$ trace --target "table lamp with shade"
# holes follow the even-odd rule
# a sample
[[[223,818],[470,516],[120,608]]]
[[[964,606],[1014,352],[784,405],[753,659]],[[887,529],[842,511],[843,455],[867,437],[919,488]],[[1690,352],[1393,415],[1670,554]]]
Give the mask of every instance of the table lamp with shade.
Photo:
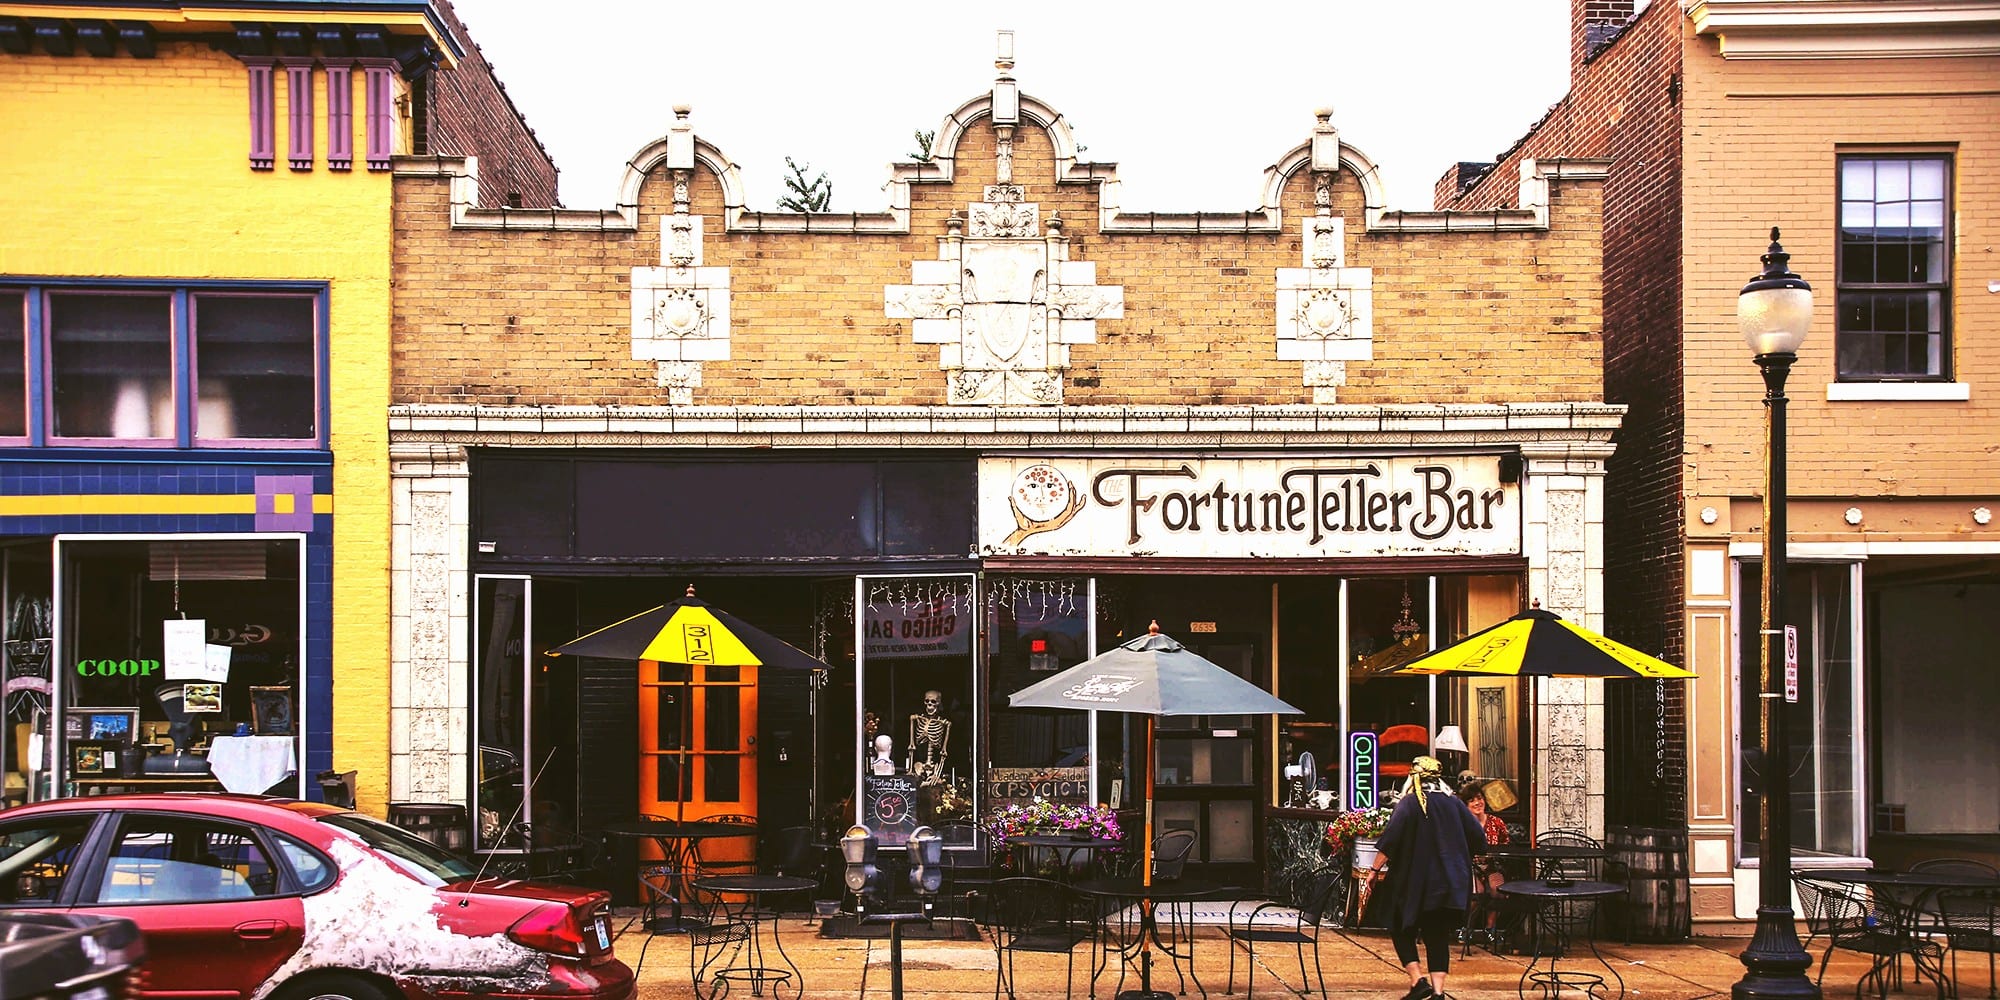
[[[1464,739],[1460,725],[1446,725],[1441,727],[1432,744],[1433,750],[1440,753],[1448,751],[1464,755],[1469,759],[1469,749]],[[1469,763],[1465,758],[1458,761],[1463,764]],[[1441,761],[1452,759],[1440,757]]]

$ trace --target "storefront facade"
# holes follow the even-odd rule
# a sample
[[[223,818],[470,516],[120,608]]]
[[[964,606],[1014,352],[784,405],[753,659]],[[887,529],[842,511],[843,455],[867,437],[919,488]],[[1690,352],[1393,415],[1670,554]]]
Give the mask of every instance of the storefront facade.
[[[361,805],[379,812],[386,776],[389,510],[386,494],[392,156],[454,134],[483,84],[495,91],[443,0],[376,3],[275,0],[217,9],[169,2],[111,9],[100,3],[0,3],[0,82],[10,140],[0,152],[0,211],[9,221],[0,237],[0,607],[4,607],[4,756],[8,802],[116,790],[218,789],[319,797],[318,772],[355,770]],[[494,147],[510,142],[504,114],[478,118]],[[501,190],[536,191],[513,176]],[[533,143],[512,164],[533,164]]]
[[[1525,687],[1379,676],[1383,668],[1515,613],[1533,602],[1590,625],[1600,613],[1604,465],[1621,411],[1598,400],[1598,163],[1542,163],[1523,173],[1523,207],[1472,217],[1384,211],[1373,167],[1324,116],[1268,173],[1262,210],[1178,215],[1121,211],[1113,168],[1081,161],[1061,115],[1017,90],[1007,40],[994,88],[951,113],[929,160],[898,165],[885,212],[833,216],[750,212],[729,158],[695,135],[685,108],[667,136],[635,157],[616,212],[470,210],[476,179],[452,160],[399,164],[393,469],[396,798],[467,803],[484,847],[520,847],[523,822],[589,829],[642,812],[756,816],[767,831],[867,815],[875,735],[888,736],[888,771],[918,777],[919,818],[974,828],[994,803],[1040,793],[1122,806],[1136,800],[1127,719],[1011,709],[1005,695],[1158,623],[1162,630],[1308,711],[1300,720],[1205,718],[1173,721],[1159,748],[1164,822],[1198,831],[1198,863],[1251,866],[1262,861],[1262,810],[1292,796],[1280,775],[1311,749],[1327,792],[1353,792],[1348,737],[1416,726],[1410,754],[1449,724],[1471,732],[1464,768],[1519,782],[1536,826],[1602,830],[1601,684],[1574,680]],[[824,659],[828,669],[796,677],[541,656],[569,638],[679,596],[692,583],[700,596]],[[449,263],[474,256],[506,262],[474,274]]]
[[[1788,575],[1783,623],[1799,631],[1797,701],[1788,700],[1791,853],[1795,866],[1902,868],[1935,856],[2000,861],[2000,768],[1987,753],[2000,687],[1989,667],[2000,589],[2000,464],[1988,443],[1996,405],[1980,384],[1995,368],[2000,311],[1973,222],[1994,214],[2000,99],[1986,83],[2000,73],[2000,49],[1991,30],[1921,3],[1881,3],[1858,12],[1737,0],[1671,5],[1580,4],[1575,7],[1572,93],[1485,176],[1439,202],[1470,212],[1514,197],[1505,172],[1539,155],[1615,157],[1606,197],[1607,394],[1631,407],[1609,478],[1618,502],[1608,523],[1609,634],[1660,648],[1699,675],[1686,685],[1630,688],[1632,703],[1614,706],[1610,746],[1614,821],[1685,829],[1694,926],[1724,934],[1755,918],[1759,894],[1761,576],[1767,451],[1760,374],[1738,334],[1735,301],[1778,225],[1793,270],[1814,287],[1814,321],[1787,382]]]

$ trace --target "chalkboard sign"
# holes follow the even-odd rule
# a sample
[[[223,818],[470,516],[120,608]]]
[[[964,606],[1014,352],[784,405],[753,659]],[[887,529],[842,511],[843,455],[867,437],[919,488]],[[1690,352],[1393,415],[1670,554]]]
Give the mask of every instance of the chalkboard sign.
[[[879,846],[899,846],[906,843],[919,823],[915,812],[918,798],[918,784],[911,776],[870,776],[864,776],[864,810],[862,822],[875,836]]]

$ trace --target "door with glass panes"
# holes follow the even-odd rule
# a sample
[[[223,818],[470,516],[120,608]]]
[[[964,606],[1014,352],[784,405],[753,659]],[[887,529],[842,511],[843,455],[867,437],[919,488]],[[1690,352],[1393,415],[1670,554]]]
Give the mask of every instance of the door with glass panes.
[[[1162,716],[1156,727],[1155,836],[1174,829],[1191,829],[1197,834],[1190,862],[1213,866],[1208,871],[1218,877],[1232,877],[1230,865],[1241,865],[1245,874],[1256,861],[1257,778],[1254,767],[1257,717],[1244,715]],[[1254,684],[1259,644],[1246,634],[1227,634],[1176,636],[1185,647]]]

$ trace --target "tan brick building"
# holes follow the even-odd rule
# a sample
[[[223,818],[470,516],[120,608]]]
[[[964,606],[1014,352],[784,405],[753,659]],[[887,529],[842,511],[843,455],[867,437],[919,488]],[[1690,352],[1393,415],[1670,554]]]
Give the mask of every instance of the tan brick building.
[[[757,211],[728,155],[699,137],[685,108],[633,159],[617,206],[603,211],[482,208],[474,163],[410,158],[398,164],[394,377],[395,797],[468,803],[485,847],[522,847],[516,816],[539,814],[589,829],[643,811],[757,815],[765,828],[852,819],[868,716],[879,718],[898,772],[919,775],[926,820],[967,820],[1040,780],[1067,797],[1127,806],[1136,798],[1127,718],[1007,709],[1006,693],[1146,629],[1149,621],[1305,710],[1297,720],[1209,717],[1169,725],[1160,750],[1162,823],[1198,831],[1197,863],[1246,872],[1262,861],[1268,809],[1372,789],[1449,724],[1467,738],[1456,767],[1515,782],[1538,824],[1602,830],[1601,685],[1560,681],[1539,689],[1378,676],[1381,668],[1539,603],[1585,623],[1599,622],[1604,466],[1621,410],[1601,402],[1602,161],[1558,158],[1521,166],[1513,207],[1475,212],[1390,211],[1368,158],[1302,107],[1300,145],[1278,153],[1255,210],[1167,215],[1122,206],[1114,165],[1086,162],[1060,113],[1019,91],[1006,35],[994,85],[945,116],[930,160],[896,165],[882,211],[814,215]],[[679,595],[691,580],[701,595],[827,660],[812,681],[537,655],[552,645]],[[949,742],[919,733],[925,691],[938,693]],[[1382,765],[1350,753],[1357,732],[1380,738]],[[1280,771],[1307,749],[1319,760],[1294,786]]]
[[[1607,157],[1604,336],[1607,399],[1631,407],[1610,466],[1605,610],[1613,635],[1660,648],[1701,675],[1687,687],[1613,694],[1609,756],[1613,822],[1687,830],[1696,925],[1751,918],[1756,904],[1756,763],[1736,751],[1756,747],[1762,483],[1765,449],[1761,378],[1736,330],[1734,301],[1776,226],[1817,300],[1813,328],[1789,379],[1790,622],[1802,629],[1802,698],[1791,710],[1795,863],[1900,865],[1938,854],[2000,859],[2000,773],[1989,728],[2000,698],[1990,661],[2000,600],[2000,529],[1992,524],[2000,467],[1993,445],[1994,402],[1980,389],[2000,362],[1991,229],[2000,194],[2000,9],[1990,3],[1767,4],[1743,0],[1634,4],[1575,1],[1572,91],[1484,177],[1466,163],[1438,184],[1438,205],[1467,210],[1512,203],[1512,165],[1553,155]]]

